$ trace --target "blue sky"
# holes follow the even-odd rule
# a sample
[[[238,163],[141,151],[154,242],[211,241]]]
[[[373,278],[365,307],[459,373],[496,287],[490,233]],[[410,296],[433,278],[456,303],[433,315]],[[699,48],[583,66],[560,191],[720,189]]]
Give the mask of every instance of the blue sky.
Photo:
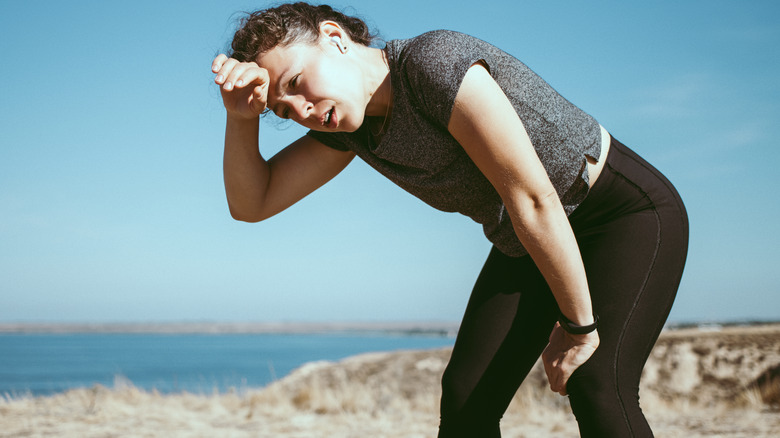
[[[205,321],[458,320],[489,248],[479,226],[464,217],[435,211],[396,187],[357,160],[328,185],[281,215],[259,224],[238,223],[229,217],[222,184],[221,165],[224,112],[209,69],[211,60],[230,40],[237,12],[267,6],[263,1],[0,2],[0,283],[0,321]],[[780,133],[780,3],[769,1],[547,2],[489,1],[467,8],[453,7],[451,1],[362,0],[348,9],[367,19],[385,40],[410,37],[438,27],[462,31],[492,42],[521,59],[569,99],[590,113],[618,138],[652,162],[676,184],[688,207],[692,227],[689,260],[671,321],[780,319],[780,236],[777,168]],[[305,132],[300,127],[264,124],[260,149],[267,157]]]

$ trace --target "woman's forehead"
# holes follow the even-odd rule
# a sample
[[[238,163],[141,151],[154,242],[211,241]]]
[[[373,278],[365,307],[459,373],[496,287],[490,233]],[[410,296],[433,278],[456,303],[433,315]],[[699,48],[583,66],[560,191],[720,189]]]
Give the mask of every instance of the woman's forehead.
[[[301,60],[311,56],[311,45],[298,43],[282,46],[277,46],[269,50],[258,55],[256,61],[259,66],[263,68],[277,70],[281,68],[301,62]]]

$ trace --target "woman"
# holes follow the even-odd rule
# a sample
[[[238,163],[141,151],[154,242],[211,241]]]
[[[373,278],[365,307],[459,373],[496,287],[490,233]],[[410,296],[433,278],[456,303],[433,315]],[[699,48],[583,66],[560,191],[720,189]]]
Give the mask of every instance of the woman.
[[[568,396],[582,436],[619,437],[653,435],[638,404],[638,386],[642,368],[670,310],[679,283],[687,251],[687,219],[682,202],[671,184],[656,170],[615,139],[590,116],[568,102],[518,60],[483,41],[457,32],[435,31],[407,40],[390,41],[384,49],[368,47],[372,38],[363,22],[323,6],[298,3],[256,12],[245,18],[235,35],[230,56],[218,55],[211,65],[227,111],[224,163],[225,185],[231,214],[238,220],[259,221],[279,213],[334,177],[357,155],[388,178],[435,208],[463,213],[479,223],[494,246],[472,292],[443,382],[439,436],[500,436],[499,421],[516,390],[541,354],[552,391]],[[266,161],[258,151],[258,118],[266,109],[311,129],[307,134]]]

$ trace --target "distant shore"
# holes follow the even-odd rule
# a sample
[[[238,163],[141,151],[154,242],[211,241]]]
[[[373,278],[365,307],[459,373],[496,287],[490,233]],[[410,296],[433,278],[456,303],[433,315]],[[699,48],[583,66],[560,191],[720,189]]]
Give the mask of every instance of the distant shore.
[[[86,323],[0,323],[0,334],[18,333],[63,334],[96,333],[103,334],[304,334],[327,333],[363,334],[379,333],[385,335],[392,334],[412,336],[435,336],[454,337],[458,329],[458,322],[437,321],[426,321],[420,322],[404,321],[402,322],[146,322]]]
[[[451,321],[403,321],[351,322],[234,322],[184,321],[182,322],[24,322],[0,323],[0,334],[18,333],[63,334],[95,333],[116,334],[308,334],[327,333],[401,335],[435,336],[454,337],[457,333],[459,322]],[[667,324],[667,330],[678,330],[691,329],[716,331],[730,327],[750,327],[780,324],[780,320],[772,321],[684,322]]]

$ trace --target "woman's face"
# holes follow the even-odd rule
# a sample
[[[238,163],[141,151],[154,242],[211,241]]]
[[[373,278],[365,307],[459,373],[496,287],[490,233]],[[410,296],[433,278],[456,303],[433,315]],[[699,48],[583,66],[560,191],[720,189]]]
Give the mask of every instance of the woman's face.
[[[321,37],[316,44],[297,43],[284,47],[278,46],[259,56],[257,62],[260,67],[267,69],[270,78],[267,105],[277,116],[291,119],[305,127],[315,130],[329,132],[341,131],[352,132],[358,129],[363,122],[367,105],[370,98],[365,91],[363,76],[360,69],[351,56],[341,52],[336,44]]]

